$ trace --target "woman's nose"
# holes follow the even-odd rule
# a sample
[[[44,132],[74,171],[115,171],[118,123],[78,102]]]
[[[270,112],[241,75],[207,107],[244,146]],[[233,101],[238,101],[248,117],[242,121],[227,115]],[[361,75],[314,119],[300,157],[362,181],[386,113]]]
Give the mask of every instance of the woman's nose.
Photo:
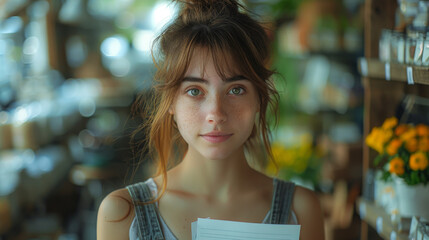
[[[208,109],[206,117],[206,120],[211,124],[217,125],[218,124],[224,123],[227,119],[227,115],[225,111],[225,107],[226,107],[222,100],[220,96],[214,96],[208,101],[207,105]]]

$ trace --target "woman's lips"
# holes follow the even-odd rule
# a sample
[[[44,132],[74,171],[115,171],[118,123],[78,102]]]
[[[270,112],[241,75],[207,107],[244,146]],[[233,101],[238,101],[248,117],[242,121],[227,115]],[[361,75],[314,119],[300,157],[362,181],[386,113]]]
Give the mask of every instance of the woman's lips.
[[[206,134],[202,134],[201,137],[202,137],[206,140],[212,143],[220,143],[225,141],[229,139],[233,134],[219,133],[208,133]]]

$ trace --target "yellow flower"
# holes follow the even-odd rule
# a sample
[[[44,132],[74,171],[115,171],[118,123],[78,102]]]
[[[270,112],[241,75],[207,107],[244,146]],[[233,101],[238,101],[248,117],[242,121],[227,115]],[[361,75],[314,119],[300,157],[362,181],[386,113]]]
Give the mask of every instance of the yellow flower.
[[[398,138],[396,138],[392,140],[388,145],[386,149],[386,152],[391,156],[395,155],[396,153],[397,155],[398,150],[401,146],[402,144],[402,140]]]
[[[382,126],[382,129],[388,130],[386,129],[391,129],[397,125],[398,123],[398,119],[395,117],[390,117],[392,118],[387,118],[384,122]]]
[[[365,139],[366,144],[371,147],[372,147],[373,144],[377,134],[377,129],[379,128],[374,127],[371,131],[367,136]]]
[[[400,136],[401,139],[406,142],[407,141],[415,137],[416,137],[417,133],[416,129],[414,128],[409,128],[407,131]]]
[[[389,141],[393,134],[392,130],[385,130],[381,128],[375,127],[374,127],[371,132],[367,137],[365,140],[366,144],[380,153],[383,153],[383,148],[386,142]]]
[[[396,157],[392,159],[389,164],[389,172],[398,175],[402,175],[404,172],[404,162],[401,158],[397,157]]]
[[[406,140],[405,147],[410,153],[416,152],[417,151],[419,146],[418,147],[418,142],[416,138],[412,138],[407,141]]]
[[[424,137],[420,139],[419,144],[419,151],[426,152],[428,152],[429,150],[429,137]]]
[[[416,171],[419,170],[424,170],[427,168],[428,164],[428,160],[426,154],[422,152],[418,152],[412,155],[411,155],[409,163],[411,169]]]
[[[381,129],[376,127],[374,128],[373,128],[370,134],[366,137],[365,141],[368,146],[376,150],[377,152],[382,153],[383,151],[383,144],[377,139],[380,139],[381,133]]]
[[[416,126],[417,135],[422,136],[429,136],[429,127],[423,124],[420,124]]]
[[[392,137],[393,135],[393,131],[389,129],[390,130],[387,130],[383,131],[382,140],[383,145],[389,141]]]
[[[409,129],[408,125],[404,124],[401,124],[397,126],[395,130],[395,135],[398,136],[399,136],[405,132]]]

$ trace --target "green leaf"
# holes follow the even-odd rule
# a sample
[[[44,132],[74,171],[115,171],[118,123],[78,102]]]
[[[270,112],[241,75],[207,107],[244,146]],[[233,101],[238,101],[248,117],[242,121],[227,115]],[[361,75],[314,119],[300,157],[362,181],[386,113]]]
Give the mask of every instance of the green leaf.
[[[384,154],[379,154],[381,155],[376,155],[378,156],[374,159],[374,163],[373,161],[375,167],[377,167],[384,158]]]
[[[404,160],[405,161],[408,159],[409,155],[404,151],[403,150],[400,154],[400,158]]]
[[[414,171],[412,172],[411,173],[411,181],[412,185],[418,184],[420,182],[420,178],[419,177],[418,172]]]
[[[426,184],[427,180],[427,179],[424,172],[420,172],[420,178],[422,182],[422,183]]]
[[[404,181],[409,185],[412,185],[411,175],[407,175],[407,174],[403,176]]]
[[[390,181],[391,176],[390,172],[386,171],[383,171],[381,178],[382,180],[386,182],[389,181]]]

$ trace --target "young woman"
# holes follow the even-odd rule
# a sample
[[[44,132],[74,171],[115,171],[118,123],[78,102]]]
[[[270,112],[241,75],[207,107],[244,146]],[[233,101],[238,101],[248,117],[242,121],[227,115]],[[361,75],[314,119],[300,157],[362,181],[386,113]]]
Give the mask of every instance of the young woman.
[[[264,162],[263,155],[271,160],[269,136],[266,116],[268,107],[276,105],[276,92],[269,78],[274,73],[266,68],[269,57],[268,39],[264,30],[258,23],[247,15],[236,0],[191,0],[180,2],[181,10],[177,17],[156,40],[155,63],[158,70],[155,76],[157,81],[155,109],[143,129],[148,129],[149,147],[159,166],[158,174],[153,178],[113,192],[103,200],[98,212],[97,239],[191,239],[191,223],[199,218],[207,218],[257,223],[301,224],[300,239],[308,240],[324,239],[322,214],[318,200],[313,192],[290,183],[271,178],[253,169],[246,158],[256,159],[256,162]],[[260,145],[265,147],[265,155],[257,154]]]

